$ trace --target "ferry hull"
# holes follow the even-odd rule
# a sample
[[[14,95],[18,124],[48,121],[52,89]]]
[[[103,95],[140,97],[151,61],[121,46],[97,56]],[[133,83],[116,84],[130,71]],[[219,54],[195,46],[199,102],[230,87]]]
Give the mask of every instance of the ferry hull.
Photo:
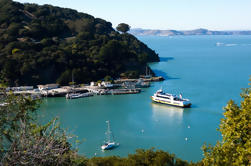
[[[176,107],[187,108],[191,107],[191,103],[183,105],[176,104],[169,102],[164,101],[156,99],[152,97],[151,98],[153,102],[167,105]]]

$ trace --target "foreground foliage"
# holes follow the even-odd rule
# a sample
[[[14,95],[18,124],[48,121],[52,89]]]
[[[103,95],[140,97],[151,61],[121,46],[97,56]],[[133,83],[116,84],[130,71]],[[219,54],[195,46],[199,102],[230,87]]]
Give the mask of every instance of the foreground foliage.
[[[53,125],[49,127],[42,127],[43,129],[41,131],[41,127],[33,126],[29,126],[24,122],[20,122],[21,127],[19,132],[17,132],[18,136],[14,138],[11,145],[3,157],[2,160],[3,165],[67,165],[71,162],[71,157],[74,152],[70,150],[70,145],[67,141],[67,137],[64,132],[63,132]]]
[[[15,96],[11,94],[9,95],[2,93],[0,103],[5,103],[4,106],[0,106],[0,165],[70,165],[71,157],[75,155],[75,151],[71,149],[71,145],[68,143],[69,137],[64,130],[60,129],[55,119],[48,123],[44,125],[40,125],[35,121],[37,121],[35,113],[41,101],[33,100],[29,97],[25,96]]]
[[[146,166],[150,165],[155,166],[200,166],[203,164],[201,163],[189,163],[176,157],[172,154],[159,150],[156,151],[153,149],[148,150],[138,149],[135,154],[129,154],[128,157],[124,158],[119,157],[115,156],[107,157],[94,157],[86,161],[86,165],[91,166],[99,166],[104,165],[108,166],[109,165],[128,166]]]
[[[32,117],[34,113],[37,109],[39,105],[39,101],[33,100],[30,98],[22,96],[6,95],[8,94],[3,93],[3,95],[0,95],[0,103],[4,103],[5,105],[4,106],[0,106],[0,151],[4,151],[4,146],[7,145],[11,144],[15,138],[16,135],[21,129],[20,121],[30,122],[34,120]]]
[[[158,55],[135,37],[127,33],[121,34],[113,29],[111,23],[99,18],[95,18],[90,15],[78,12],[74,10],[46,5],[41,6],[34,4],[23,4],[9,0],[0,0],[0,79],[11,86],[18,85],[33,85],[56,82],[62,84],[68,84],[72,79],[73,74],[75,83],[88,83],[93,80],[103,79],[105,76],[118,77],[122,74],[129,77],[131,73],[136,73],[135,77],[145,72],[146,62],[159,61]]]
[[[206,166],[209,165],[215,166],[224,165],[228,165],[243,166],[251,164],[251,88],[249,88],[244,90],[240,97],[244,98],[239,107],[234,101],[230,100],[225,108],[224,116],[226,117],[221,120],[220,128],[219,130],[222,134],[222,141],[218,142],[215,146],[203,147],[204,151],[205,159],[204,157],[203,162]]]

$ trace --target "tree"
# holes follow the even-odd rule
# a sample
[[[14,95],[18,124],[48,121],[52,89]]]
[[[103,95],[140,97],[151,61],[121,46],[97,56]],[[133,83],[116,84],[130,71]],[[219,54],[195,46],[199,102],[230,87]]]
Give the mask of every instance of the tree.
[[[71,151],[71,147],[67,140],[68,138],[64,131],[61,131],[58,127],[56,123],[56,118],[45,126],[34,125],[29,124],[24,121],[20,121],[20,131],[16,132],[17,136],[14,139],[10,147],[5,154],[1,160],[3,165],[70,165],[71,158],[74,154],[74,151]]]
[[[104,81],[108,82],[112,82],[113,80],[114,79],[110,76],[108,75],[104,77]]]
[[[225,108],[224,118],[221,121],[220,128],[219,130],[222,134],[222,142],[217,142],[215,146],[203,147],[205,159],[204,157],[203,161],[204,165],[216,166],[221,165],[236,165],[234,166],[249,165],[251,162],[251,123],[250,119],[251,113],[251,89],[250,87],[244,90],[240,97],[244,98],[239,107],[234,101],[230,100]]]
[[[170,154],[161,150],[154,150],[153,148],[148,150],[138,149],[135,154],[129,154],[127,158],[122,158],[117,156],[101,157],[94,157],[88,160],[88,161],[86,165],[90,166],[95,165],[95,166],[102,165],[107,165],[130,166],[202,166],[201,162],[195,163],[189,163],[176,157],[174,154]],[[86,162],[84,159],[83,161],[83,166]]]
[[[5,103],[5,105],[4,106],[0,106],[0,151],[3,150],[6,144],[11,144],[16,136],[16,132],[21,130],[20,129],[20,121],[31,121],[34,113],[38,107],[38,102],[40,101],[34,100],[30,98],[22,96],[8,95],[4,92],[0,92],[5,94],[1,95],[0,102],[1,103]]]
[[[60,129],[55,119],[48,123],[44,125],[40,125],[36,122],[35,115],[31,113],[33,113],[37,110],[39,102],[38,100],[33,100],[29,97],[25,96],[15,96],[12,94],[8,94],[1,92],[3,95],[0,96],[0,103],[5,103],[0,106],[0,165],[72,165],[71,163],[74,159],[76,155],[74,150],[71,149],[71,144],[68,143],[68,136],[64,130]]]
[[[120,23],[116,28],[117,30],[123,33],[125,33],[130,30],[130,26],[129,25],[124,23]]]

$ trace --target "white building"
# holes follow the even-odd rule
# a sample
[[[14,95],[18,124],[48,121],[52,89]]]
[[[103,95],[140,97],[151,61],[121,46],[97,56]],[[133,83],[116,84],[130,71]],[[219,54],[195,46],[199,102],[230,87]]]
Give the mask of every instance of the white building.
[[[109,82],[102,81],[101,84],[101,86],[108,88],[112,88],[113,86],[114,85]]]
[[[48,90],[55,89],[59,87],[59,84],[47,84],[45,85],[37,85],[37,86],[40,91],[44,90]]]
[[[18,87],[10,87],[6,88],[7,91],[11,91],[9,90],[16,91],[20,91],[33,90],[33,86],[22,86]]]

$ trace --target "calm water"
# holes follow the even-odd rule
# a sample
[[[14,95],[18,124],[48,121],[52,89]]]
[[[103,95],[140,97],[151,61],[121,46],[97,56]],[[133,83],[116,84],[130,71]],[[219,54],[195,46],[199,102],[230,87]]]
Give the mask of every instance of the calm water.
[[[180,36],[176,37],[138,37],[144,42],[158,53],[161,58],[161,62],[151,64],[152,69],[158,74],[165,77],[167,81],[161,82],[153,83],[151,87],[138,94],[132,95],[110,96],[98,96],[73,100],[66,100],[63,98],[49,98],[44,100],[44,104],[41,107],[41,119],[45,121],[53,117],[58,116],[63,127],[67,128],[69,132],[79,136],[79,139],[86,139],[79,147],[79,152],[89,157],[96,155],[99,156],[105,156],[114,155],[125,156],[129,153],[134,153],[136,149],[141,148],[147,149],[153,147],[174,153],[180,158],[191,161],[199,161],[202,157],[202,153],[201,146],[205,143],[215,144],[215,142],[221,138],[219,133],[215,131],[218,126],[222,117],[222,109],[226,104],[228,100],[233,99],[238,102],[240,101],[239,94],[243,88],[248,86],[248,80],[251,73],[251,36]],[[193,104],[192,108],[186,109],[177,108],[151,103],[150,96],[161,87],[171,93],[182,92],[183,96],[191,99]],[[116,140],[121,144],[119,148],[105,152],[100,151],[100,147],[105,137],[104,133],[106,129],[105,120],[110,120],[112,129]],[[225,43],[219,46],[215,46],[217,42]]]

